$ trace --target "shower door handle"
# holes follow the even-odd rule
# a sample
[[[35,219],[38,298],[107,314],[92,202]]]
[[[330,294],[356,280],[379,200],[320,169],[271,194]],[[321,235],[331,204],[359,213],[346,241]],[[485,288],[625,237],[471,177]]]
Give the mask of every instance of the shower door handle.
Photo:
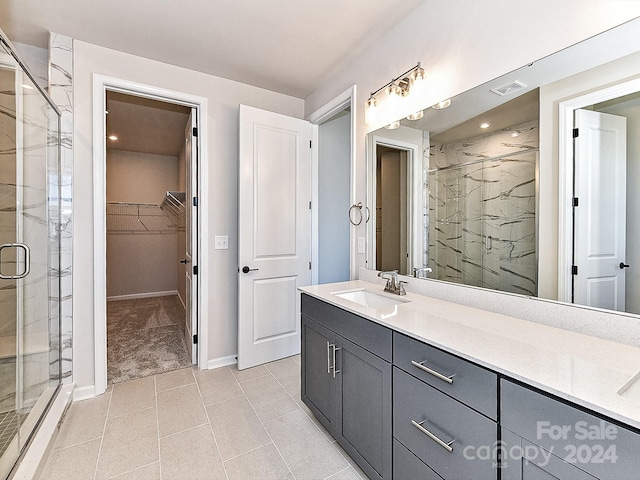
[[[26,277],[30,272],[30,250],[28,246],[24,244],[20,243],[11,243],[9,244],[4,244],[0,245],[0,279],[20,279]],[[2,258],[2,251],[8,248],[13,248],[22,249],[24,252],[24,269],[22,273],[13,275],[4,275],[1,270],[1,267],[3,263]],[[16,262],[17,265],[17,259]]]

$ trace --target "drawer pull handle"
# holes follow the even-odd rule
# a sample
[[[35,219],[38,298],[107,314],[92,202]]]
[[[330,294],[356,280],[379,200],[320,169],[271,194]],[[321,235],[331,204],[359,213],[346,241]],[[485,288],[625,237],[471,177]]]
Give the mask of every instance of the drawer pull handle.
[[[453,452],[453,448],[451,446],[455,441],[455,439],[447,443],[442,440],[428,430],[423,426],[424,420],[421,422],[416,422],[415,420],[411,420],[412,424],[423,433],[433,440],[449,452]]]
[[[436,371],[429,368],[424,365],[424,361],[422,362],[417,362],[412,360],[411,363],[414,366],[440,379],[450,384],[454,383],[453,382],[453,378],[455,374],[449,375],[451,376],[446,376]]]
[[[336,369],[336,351],[342,349],[339,347],[334,346],[336,345],[332,345],[333,351],[333,364],[332,368],[333,372],[333,378],[336,378],[336,374],[341,372],[341,371]]]
[[[327,374],[331,374],[331,359],[330,361],[331,355],[330,351],[331,349],[331,345],[329,341],[326,342],[327,348]]]

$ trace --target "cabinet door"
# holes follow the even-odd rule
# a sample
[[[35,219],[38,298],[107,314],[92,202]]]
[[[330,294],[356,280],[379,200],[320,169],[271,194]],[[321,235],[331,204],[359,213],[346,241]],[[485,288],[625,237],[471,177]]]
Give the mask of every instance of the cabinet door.
[[[333,332],[302,314],[301,365],[301,397],[303,401],[325,428],[332,433],[334,429],[333,425],[336,414],[336,405],[335,382],[333,378],[332,367],[333,354],[332,350],[337,336]]]
[[[553,480],[557,479],[568,480],[595,480],[595,478],[577,467],[568,463],[533,444],[523,439],[522,444],[523,449],[522,470],[522,480]]]
[[[337,371],[336,375],[338,411],[335,434],[339,443],[371,479],[391,479],[391,456],[392,446],[391,417],[391,364],[344,338],[338,336]]]

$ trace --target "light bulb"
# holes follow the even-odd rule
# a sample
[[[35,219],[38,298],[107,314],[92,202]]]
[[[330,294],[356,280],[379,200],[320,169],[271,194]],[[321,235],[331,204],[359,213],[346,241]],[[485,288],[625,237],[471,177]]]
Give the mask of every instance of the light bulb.
[[[365,116],[365,123],[369,125],[373,125],[376,121],[379,113],[378,102],[374,97],[370,97],[366,103]]]

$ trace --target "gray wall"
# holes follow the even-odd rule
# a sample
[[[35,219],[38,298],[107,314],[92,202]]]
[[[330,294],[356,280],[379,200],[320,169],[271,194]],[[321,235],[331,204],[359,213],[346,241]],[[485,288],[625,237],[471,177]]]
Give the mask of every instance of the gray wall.
[[[107,297],[127,295],[149,294],[176,290],[177,240],[177,233],[117,233],[109,230],[109,221],[107,221]],[[109,149],[107,153],[106,173],[107,177],[107,201],[160,204],[167,190],[178,190],[178,168],[179,162],[177,157],[129,152]]]
[[[350,264],[349,256],[350,248],[348,213],[350,201],[350,116],[345,114],[329,121],[319,126],[318,175],[318,280],[319,284],[350,280],[349,268]]]

